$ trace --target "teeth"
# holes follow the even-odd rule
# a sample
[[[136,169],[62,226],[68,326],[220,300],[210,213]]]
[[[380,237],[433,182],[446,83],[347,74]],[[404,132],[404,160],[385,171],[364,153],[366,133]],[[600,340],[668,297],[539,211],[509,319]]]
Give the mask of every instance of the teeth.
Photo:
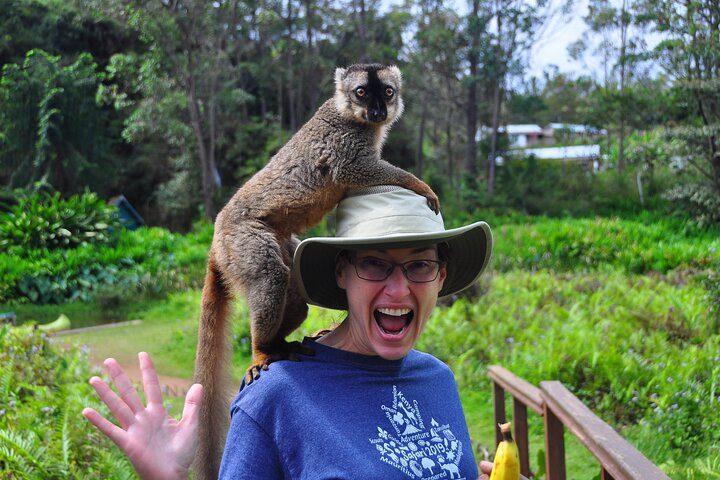
[[[412,311],[408,308],[397,309],[387,308],[378,308],[379,312],[385,315],[396,316],[400,316],[405,315],[411,312]]]

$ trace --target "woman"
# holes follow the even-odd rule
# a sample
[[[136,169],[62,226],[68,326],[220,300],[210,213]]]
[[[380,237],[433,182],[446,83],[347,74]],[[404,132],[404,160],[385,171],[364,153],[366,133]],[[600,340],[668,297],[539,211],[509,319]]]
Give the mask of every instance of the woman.
[[[488,263],[493,242],[488,224],[481,222],[445,231],[442,219],[427,207],[425,198],[399,187],[383,186],[355,192],[337,205],[337,237],[307,239],[299,245],[294,258],[295,279],[308,303],[348,311],[346,320],[325,336],[303,340],[316,353],[297,362],[275,362],[260,380],[242,387],[231,407],[232,418],[220,473],[220,478],[431,478],[445,471],[447,478],[476,478],[478,474],[462,408],[451,371],[439,360],[413,349],[423,331],[438,297],[455,293],[472,284]],[[200,385],[190,389],[182,421],[176,422],[164,415],[157,380],[148,357],[142,353],[140,359],[149,407],[145,408],[115,361],[105,362],[121,395],[118,399],[99,378],[90,381],[123,427],[116,427],[88,408],[82,413],[126,452],[142,478],[185,478],[195,449],[196,408],[202,394]]]

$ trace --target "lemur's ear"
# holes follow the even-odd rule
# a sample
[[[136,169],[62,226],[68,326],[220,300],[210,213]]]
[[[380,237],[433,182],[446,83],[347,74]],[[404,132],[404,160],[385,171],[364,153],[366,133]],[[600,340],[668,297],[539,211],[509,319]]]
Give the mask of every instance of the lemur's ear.
[[[335,71],[335,80],[336,88],[340,88],[342,83],[342,79],[343,79],[345,75],[347,70],[345,68],[338,67]]]
[[[402,84],[402,74],[399,68],[395,65],[391,65],[387,67],[397,78],[398,86],[397,84],[396,88],[400,88]]]

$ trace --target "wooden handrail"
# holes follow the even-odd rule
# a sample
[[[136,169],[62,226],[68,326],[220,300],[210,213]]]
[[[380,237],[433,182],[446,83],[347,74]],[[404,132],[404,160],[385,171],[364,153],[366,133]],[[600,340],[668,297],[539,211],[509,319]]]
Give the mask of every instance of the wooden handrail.
[[[488,375],[496,384],[500,385],[503,389],[512,393],[513,397],[517,399],[540,415],[544,414],[542,400],[539,389],[522,378],[516,376],[508,370],[498,365],[492,365],[488,367]]]
[[[540,392],[542,400],[548,410],[552,412],[560,421],[593,455],[600,463],[603,470],[601,478],[612,478],[618,480],[651,479],[656,480],[669,479],[669,477],[650,461],[611,427],[596,415],[576,397],[560,381],[545,381],[540,383]],[[547,468],[548,478],[556,479]],[[551,442],[548,448],[554,448]]]
[[[516,440],[520,456],[521,472],[526,476],[532,476],[529,466],[527,417],[527,407],[544,417],[545,433],[545,451],[546,474],[548,480],[565,480],[566,476],[564,436],[565,426],[581,442],[600,463],[602,480],[627,480],[650,479],[669,480],[668,476],[587,407],[558,381],[543,381],[538,388],[504,368],[497,365],[488,367],[488,376],[493,380],[493,387],[496,433],[496,441],[500,441],[500,433],[497,423],[505,423],[505,390],[513,396],[513,420]]]

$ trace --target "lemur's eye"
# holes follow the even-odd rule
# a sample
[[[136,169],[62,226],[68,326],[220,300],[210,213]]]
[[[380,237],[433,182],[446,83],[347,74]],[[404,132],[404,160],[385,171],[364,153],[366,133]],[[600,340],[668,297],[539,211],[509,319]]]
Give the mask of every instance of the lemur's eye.
[[[366,94],[366,90],[362,87],[358,87],[355,91],[356,95],[359,97],[364,97]]]
[[[394,89],[391,87],[387,87],[385,91],[385,95],[388,97],[392,97],[394,94]]]

